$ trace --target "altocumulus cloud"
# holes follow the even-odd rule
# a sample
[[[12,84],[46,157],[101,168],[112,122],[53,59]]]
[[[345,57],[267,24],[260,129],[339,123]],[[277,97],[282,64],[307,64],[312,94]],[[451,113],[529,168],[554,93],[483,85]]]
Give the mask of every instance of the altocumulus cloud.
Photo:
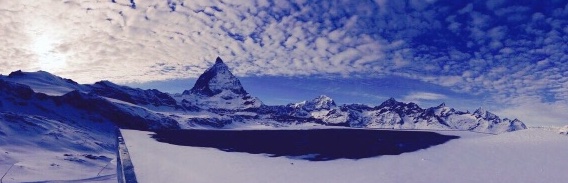
[[[224,58],[238,76],[260,75],[289,76],[373,77],[394,76],[415,79],[444,86],[458,92],[489,95],[487,103],[514,107],[517,111],[526,110],[526,104],[537,103],[556,108],[568,106],[568,47],[568,3],[564,1],[516,1],[500,0],[478,1],[427,0],[323,1],[279,1],[263,0],[237,1],[129,0],[90,0],[72,1],[50,0],[22,0],[18,1],[0,1],[0,65],[0,73],[7,73],[16,69],[33,70],[43,69],[84,83],[105,79],[117,82],[142,82],[182,78],[196,78],[218,55]]]
[[[439,100],[448,98],[448,97],[442,94],[433,93],[427,92],[412,92],[404,97],[403,100],[405,101],[419,103],[424,100]]]

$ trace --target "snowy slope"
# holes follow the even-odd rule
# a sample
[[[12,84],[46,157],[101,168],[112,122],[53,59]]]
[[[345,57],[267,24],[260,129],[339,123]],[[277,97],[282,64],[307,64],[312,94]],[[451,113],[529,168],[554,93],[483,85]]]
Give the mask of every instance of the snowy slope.
[[[179,107],[174,99],[168,94],[159,91],[154,89],[145,90],[132,88],[125,86],[121,86],[113,83],[109,81],[101,81],[91,85],[87,85],[90,89],[90,93],[101,96],[115,99],[127,102],[134,104],[145,106],[150,105],[156,106]]]
[[[114,158],[114,137],[115,125],[100,115],[90,113],[77,108],[65,102],[65,96],[50,96],[40,93],[36,93],[28,86],[0,80],[0,153],[0,167],[3,173],[8,171],[9,167],[14,165],[3,180],[11,182],[55,180],[76,180],[112,182],[116,181],[115,174],[115,167],[111,162]]]
[[[70,180],[110,182],[116,182],[115,164],[110,161],[115,159],[115,148],[114,137],[117,126],[143,129],[178,128],[178,123],[164,116],[137,107],[120,105],[112,102],[105,98],[75,90],[60,96],[52,96],[41,93],[37,93],[28,86],[0,79],[0,171],[9,172],[3,180],[9,182],[60,180]]]
[[[44,71],[30,72],[22,72],[21,70],[10,73],[7,77],[0,75],[0,79],[17,83],[23,84],[29,86],[36,92],[45,93],[43,94],[58,96],[62,95],[74,90],[84,91],[85,92],[89,90],[89,88],[85,86],[79,84],[72,80],[59,77]]]
[[[179,128],[177,122],[163,115],[123,101],[117,102],[113,99],[108,99],[97,95],[84,93],[77,89],[60,96],[52,96],[41,93],[36,93],[30,86],[0,79],[0,171],[8,172],[3,180],[5,182],[12,182],[73,180],[79,182],[116,182],[115,159],[115,144],[114,139],[117,126],[138,129],[158,129],[165,128],[172,129]]]
[[[563,182],[568,179],[568,166],[565,162],[568,140],[565,136],[558,135],[556,131],[537,129],[530,129],[498,135],[491,135],[468,132],[448,131],[439,131],[438,133],[462,137],[441,145],[410,153],[355,160],[340,159],[331,161],[317,162],[281,157],[270,157],[260,154],[225,152],[215,149],[173,145],[158,142],[149,137],[150,132],[123,130],[123,134],[126,140],[140,182],[194,182],[198,183],[231,182],[259,183],[264,182],[284,183],[291,182],[351,182],[355,183],[382,182],[435,182],[446,183],[462,182],[466,183],[489,182],[519,182],[523,183],[542,182]]]
[[[11,166],[13,166],[3,179],[4,182],[21,182],[55,180],[83,180],[83,182],[116,182],[116,167],[114,151],[113,131],[114,127],[110,125],[96,125],[98,126],[75,124],[46,118],[42,116],[27,115],[8,112],[0,112],[0,171],[5,174]]]

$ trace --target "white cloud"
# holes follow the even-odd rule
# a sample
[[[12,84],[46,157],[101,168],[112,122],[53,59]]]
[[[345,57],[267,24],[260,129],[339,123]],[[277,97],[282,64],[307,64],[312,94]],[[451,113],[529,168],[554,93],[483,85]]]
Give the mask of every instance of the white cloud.
[[[427,100],[425,101],[434,100],[439,100],[448,98],[446,95],[434,93],[426,92],[412,92],[404,97],[402,100],[405,101],[417,103],[421,103],[419,102],[422,101]]]
[[[284,75],[289,76],[328,75],[377,77],[387,75],[401,76],[444,86],[454,91],[489,95],[488,100],[495,103],[514,104],[528,97],[548,102],[568,103],[567,85],[568,47],[565,42],[568,38],[568,20],[564,19],[568,6],[553,1],[555,11],[543,11],[511,1],[487,1],[486,5],[491,11],[476,7],[479,3],[436,1],[393,1],[381,0],[356,2],[350,1],[274,1],[256,0],[232,2],[202,0],[198,1],[176,1],[175,9],[164,0],[138,1],[136,9],[130,8],[130,0],[114,4],[109,1],[85,0],[80,2],[52,0],[22,0],[18,1],[0,1],[0,73],[5,74],[18,69],[31,70],[45,69],[59,75],[85,83],[106,79],[116,82],[141,82],[179,78],[195,78],[220,55],[238,76],[253,75]]]
[[[401,68],[406,66],[410,64],[411,63],[403,58],[401,53],[400,52],[396,52],[398,53],[395,53],[394,60],[393,58],[395,68]]]
[[[526,123],[529,126],[559,126],[568,125],[568,113],[565,112],[568,111],[568,105],[565,103],[543,103],[539,101],[535,101],[530,103],[525,103],[505,108],[501,110],[495,112],[500,115],[519,119]]]

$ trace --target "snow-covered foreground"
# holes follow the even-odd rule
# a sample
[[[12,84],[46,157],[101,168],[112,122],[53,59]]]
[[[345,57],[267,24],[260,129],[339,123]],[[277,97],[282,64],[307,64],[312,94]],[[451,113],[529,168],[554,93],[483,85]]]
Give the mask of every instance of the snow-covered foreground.
[[[60,181],[73,182],[116,182],[116,165],[113,137],[104,137],[113,135],[112,131],[106,132],[113,128],[100,124],[100,126],[85,123],[79,124],[70,124],[37,116],[0,112],[0,176],[4,175],[1,182],[26,182],[51,181],[56,182]]]
[[[441,131],[437,133],[449,135],[457,135],[461,138],[430,148],[400,155],[388,155],[357,160],[342,159],[338,160],[316,162],[282,157],[268,157],[264,155],[242,153],[226,152],[212,148],[204,148],[172,145],[158,142],[150,137],[153,132],[130,130],[122,131],[134,165],[137,177],[140,182],[192,182],[196,183],[207,182],[311,182],[449,182],[563,182],[568,180],[566,157],[568,150],[568,137],[558,134],[558,130],[529,129],[498,135],[490,135],[457,131]]]
[[[0,148],[3,155],[0,160],[0,171],[2,174],[7,173],[3,179],[3,183],[22,182],[88,182],[116,182],[116,160],[105,157],[113,154],[107,154],[103,157],[88,155],[80,152],[69,150],[59,152],[55,151],[51,151],[41,148],[21,148],[13,147],[4,147]]]

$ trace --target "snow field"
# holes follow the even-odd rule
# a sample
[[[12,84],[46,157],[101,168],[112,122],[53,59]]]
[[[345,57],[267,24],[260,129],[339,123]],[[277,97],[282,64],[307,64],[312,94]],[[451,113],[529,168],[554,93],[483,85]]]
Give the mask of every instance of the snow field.
[[[382,156],[357,160],[342,159],[338,160],[318,162],[254,154],[225,152],[211,148],[179,146],[157,142],[150,137],[152,132],[129,130],[121,130],[126,140],[139,182],[193,182],[197,183],[218,182],[245,182],[249,183],[260,182],[404,182],[541,182],[562,182],[568,179],[568,165],[565,161],[568,150],[568,138],[553,131],[538,129],[529,129],[498,135],[491,135],[459,131],[439,131],[438,133],[461,136],[461,138],[433,147],[415,152],[392,156]]]

